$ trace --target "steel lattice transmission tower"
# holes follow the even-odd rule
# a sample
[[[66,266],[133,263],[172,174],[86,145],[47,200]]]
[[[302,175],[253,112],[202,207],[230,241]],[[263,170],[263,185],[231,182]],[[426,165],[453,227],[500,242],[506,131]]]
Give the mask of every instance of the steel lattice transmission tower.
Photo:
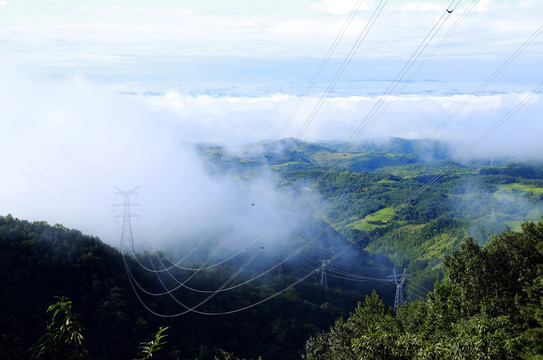
[[[496,222],[495,212],[495,208],[492,208],[490,219],[490,222],[494,223],[495,222]]]
[[[138,186],[133,189],[128,191],[124,191],[116,187],[113,187],[117,190],[116,194],[125,196],[123,203],[115,204],[115,206],[123,206],[123,215],[116,215],[119,217],[123,217],[123,225],[121,235],[121,242],[120,246],[121,252],[123,248],[123,244],[129,243],[132,252],[134,252],[134,247],[132,231],[131,224],[131,218],[137,216],[136,214],[132,214],[130,210],[130,206],[136,206],[140,204],[130,203],[130,196],[137,194],[136,190],[140,187]]]
[[[402,305],[404,301],[403,292],[403,287],[405,280],[407,276],[406,273],[406,269],[404,268],[403,272],[401,275],[396,273],[395,269],[392,270],[394,270],[394,274],[387,277],[391,280],[390,281],[394,282],[396,286],[396,290],[394,306],[394,310],[397,312],[398,310]]]
[[[324,289],[325,292],[327,292],[328,286],[327,278],[326,273],[326,265],[327,265],[331,262],[328,260],[320,260],[322,263],[320,271],[321,271],[321,277],[320,284]]]
[[[281,284],[284,285],[284,276],[283,271],[282,264],[279,265],[278,274],[278,279]]]

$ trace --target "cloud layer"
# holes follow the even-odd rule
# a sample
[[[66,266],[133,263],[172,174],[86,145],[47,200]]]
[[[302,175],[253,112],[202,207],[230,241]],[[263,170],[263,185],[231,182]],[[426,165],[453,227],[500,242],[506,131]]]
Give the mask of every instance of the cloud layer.
[[[209,135],[232,130],[224,128],[200,128],[195,124],[181,124],[176,114],[164,110],[150,109],[136,100],[91,83],[80,77],[56,83],[24,81],[22,76],[15,76],[12,82],[6,82],[0,86],[0,111],[3,115],[0,127],[0,215],[10,213],[16,217],[31,220],[45,220],[52,224],[59,223],[99,237],[114,245],[119,245],[122,218],[115,217],[124,209],[113,205],[123,203],[124,198],[116,193],[114,186],[126,191],[138,186],[139,194],[132,197],[131,202],[141,204],[131,212],[141,215],[133,220],[136,245],[144,241],[178,241],[229,232],[228,244],[239,248],[271,227],[273,233],[278,233],[277,226],[281,224],[282,234],[289,229],[284,218],[286,211],[293,206],[295,200],[272,189],[273,178],[268,174],[256,174],[250,183],[218,176],[210,176],[188,142],[203,140]],[[227,117],[219,108],[213,115]],[[269,241],[264,235],[259,242]]]
[[[392,136],[408,138],[427,138],[443,123],[449,122],[435,137],[450,143],[467,145],[474,141],[524,99],[530,93],[506,94],[481,96],[472,98],[468,95],[437,96],[409,95],[387,98],[381,108],[390,105],[385,113],[372,117],[372,111],[381,97],[336,97],[328,99],[305,132],[301,132],[318,101],[319,97],[307,97],[288,126],[282,137],[294,137],[301,134],[301,138],[310,141],[351,138],[357,129],[368,121],[371,125],[357,137],[358,142],[370,138],[384,138]],[[175,122],[190,138],[217,143],[236,144],[275,138],[300,98],[294,96],[276,95],[265,97],[231,97],[189,96],[172,91],[163,95],[149,96],[140,96],[139,99],[153,108],[166,110],[176,115]],[[536,155],[541,149],[537,135],[543,130],[538,114],[543,110],[543,95],[537,95],[526,107],[507,122],[480,147],[504,155],[519,152]],[[468,100],[469,104],[456,117],[446,119]]]

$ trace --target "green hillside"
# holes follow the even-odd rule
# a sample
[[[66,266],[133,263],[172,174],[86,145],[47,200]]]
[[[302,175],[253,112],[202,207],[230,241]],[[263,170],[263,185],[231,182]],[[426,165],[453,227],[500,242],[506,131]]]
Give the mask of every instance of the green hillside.
[[[445,278],[424,298],[414,301],[401,307],[395,312],[384,304],[376,293],[366,297],[346,319],[338,319],[330,331],[318,333],[307,342],[304,358],[308,360],[337,359],[390,359],[394,360],[411,359],[541,359],[543,355],[543,221],[536,224],[529,222],[523,223],[521,232],[508,231],[493,238],[486,245],[481,246],[471,239],[464,240],[460,248],[444,259]]]
[[[45,310],[61,295],[73,301],[73,311],[83,318],[85,345],[93,359],[134,359],[139,342],[152,338],[159,326],[168,326],[168,343],[157,357],[164,359],[214,359],[224,351],[248,358],[280,359],[299,359],[304,343],[311,334],[329,327],[337,317],[346,315],[364,295],[370,294],[376,286],[381,295],[391,300],[395,289],[388,283],[353,283],[330,275],[327,292],[319,283],[320,274],[316,273],[295,287],[281,292],[287,286],[320,265],[319,259],[330,257],[333,252],[349,244],[341,235],[332,230],[319,237],[319,243],[306,247],[299,255],[282,264],[282,277],[276,269],[270,272],[265,271],[320,232],[325,224],[317,222],[285,239],[290,246],[277,246],[272,253],[257,246],[246,251],[260,256],[251,261],[251,255],[243,254],[222,265],[198,273],[173,267],[167,272],[154,273],[146,271],[178,258],[173,250],[151,253],[123,254],[97,239],[59,225],[19,220],[9,215],[0,218],[0,281],[2,285],[0,321],[0,359],[30,359],[29,351],[43,333],[49,317]],[[367,275],[382,278],[391,273],[379,259],[363,252],[355,251],[346,254],[340,260],[363,264]],[[198,249],[198,254],[182,264],[186,267],[198,268],[203,263],[218,262],[208,254],[212,253],[217,244],[213,242]],[[193,289],[217,289],[228,280],[233,289],[215,294],[208,302],[209,293],[202,293],[179,287],[179,280]],[[213,315],[245,307],[249,309],[220,316]],[[191,307],[203,303],[195,312],[187,311],[181,304]],[[157,296],[150,295],[178,288],[172,294]],[[185,313],[181,316],[154,316],[150,310],[165,315]],[[151,293],[136,292],[132,286],[140,287]],[[337,264],[337,272],[350,269]],[[182,253],[188,250],[177,247],[176,251]],[[274,294],[272,299],[259,303]],[[232,275],[242,270],[235,279]],[[256,276],[256,280],[243,284]]]
[[[315,209],[314,216],[325,221],[350,241],[373,254],[384,254],[399,268],[405,268],[412,275],[411,282],[429,289],[442,275],[442,258],[459,247],[460,241],[469,235],[482,244],[492,236],[508,229],[518,230],[520,222],[526,220],[537,221],[543,214],[543,165],[535,163],[514,163],[496,160],[491,168],[489,161],[472,161],[468,163],[451,163],[451,152],[444,144],[434,141],[394,139],[388,142],[378,143],[346,144],[338,142],[314,144],[288,139],[275,144],[262,145],[266,150],[267,157],[248,152],[243,157],[229,156],[228,164],[219,162],[215,157],[211,163],[231,173],[243,174],[249,178],[261,169],[271,169],[280,176],[279,188],[292,192],[306,199],[307,206]],[[244,163],[249,160],[256,164],[249,173]],[[318,194],[309,195],[305,189],[314,187]],[[209,150],[201,149],[205,157],[209,159]],[[410,294],[411,300],[420,294]]]

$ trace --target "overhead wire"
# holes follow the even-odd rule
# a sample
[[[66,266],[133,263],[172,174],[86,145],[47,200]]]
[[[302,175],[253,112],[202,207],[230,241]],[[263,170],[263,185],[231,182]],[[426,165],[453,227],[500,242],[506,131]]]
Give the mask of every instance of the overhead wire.
[[[543,90],[543,83],[537,87],[519,103],[504,116],[494,124],[462,152],[456,159],[460,158],[471,152],[477,146],[513,116],[538,94]],[[321,267],[317,267],[291,284],[263,299],[254,303],[233,310],[217,312],[207,312],[195,310],[198,314],[214,316],[231,314],[249,309],[259,305],[274,298],[300,283],[316,273],[320,271]],[[401,205],[394,209],[394,213],[403,208],[423,191],[430,186],[455,164],[457,160],[452,160],[449,164],[432,178],[426,182],[424,186],[416,191],[401,203]],[[186,310],[182,312],[174,314],[161,314],[149,308],[141,298],[138,292],[131,276],[129,276],[130,283],[139,300],[145,308],[156,316],[165,317],[175,317],[183,315],[194,310]],[[371,233],[376,228],[372,228],[330,258],[327,262],[331,263]],[[219,290],[225,287],[242,271],[238,271],[227,280],[219,289]],[[202,301],[197,306],[193,307],[195,309],[208,301]],[[125,257],[123,257],[126,267],[127,265]],[[126,271],[131,274],[128,266]],[[211,295],[206,300],[211,299]]]
[[[374,20],[373,22],[370,20],[364,29],[364,30],[360,35],[357,41],[351,50],[351,51],[349,55],[354,55],[354,52],[353,49],[358,49],[361,43],[362,42],[358,40],[364,39],[367,34],[367,33],[373,24]],[[431,39],[435,36],[435,32],[431,37],[430,35],[436,27],[439,30],[443,24],[442,22],[438,27],[437,25],[441,22],[441,17],[440,19],[436,24],[432,30],[426,37],[419,47],[412,56],[410,60],[412,59],[422,46],[422,50],[424,50],[428,44],[426,41],[429,37],[431,41]],[[348,26],[352,20],[352,17],[349,17],[345,23],[342,29],[336,38],[336,39],[341,38],[342,34],[343,36],[344,31]],[[351,56],[349,60],[348,61],[346,60],[350,57],[347,57],[343,64],[344,65],[336,74],[335,81],[339,78],[338,74],[341,75],[341,74],[352,57],[353,56]],[[457,6],[460,1],[461,0],[455,0],[449,5],[448,9],[453,9]],[[382,6],[381,8],[378,7],[374,12],[372,16],[372,19],[376,19],[376,18],[375,14],[379,15],[382,10]],[[351,13],[351,14],[355,14],[359,7],[361,2],[360,2],[355,5],[355,7]],[[222,262],[220,263],[223,263],[236,256],[243,252],[242,248],[238,253],[234,254],[231,258],[229,258]],[[336,45],[337,47],[337,42],[334,42],[330,49],[329,48],[329,53],[334,50]],[[313,81],[320,72],[319,69],[315,74],[313,80],[312,78],[312,83]],[[333,86],[331,82],[328,88],[328,90],[332,89],[335,84],[335,82]],[[180,263],[185,259],[183,259],[177,263],[173,263],[173,266],[176,266],[176,264]],[[327,60],[325,62],[324,60],[328,58],[326,56],[322,63],[326,64]],[[398,75],[395,80],[396,81],[401,81],[399,80],[398,79],[399,75]],[[409,61],[404,66],[404,70],[409,62]],[[197,271],[203,270],[201,269],[193,269]],[[372,25],[368,28],[369,23],[370,24]],[[316,114],[315,110],[312,114]],[[403,71],[403,68],[400,73],[400,75]],[[426,42],[424,46],[422,45]],[[419,54],[423,51],[420,51],[419,53]],[[455,3],[456,1],[456,5],[454,5]],[[322,97],[321,100],[323,99]]]
[[[314,74],[312,78],[306,87],[303,94],[298,103],[293,109],[284,125],[285,130],[288,124],[299,108],[305,97],[312,89],[317,79],[328,62],[353,20],[361,6],[364,0],[358,0],[354,6],[327,52]],[[242,248],[242,249],[230,257],[220,262],[204,268],[195,268],[189,269],[180,265],[190,254],[178,261],[168,261],[172,264],[165,272],[174,268],[178,268],[186,270],[200,271],[217,266],[230,260],[241,254],[246,249]],[[264,25],[266,24],[271,13],[277,1],[275,0],[268,12],[264,21]],[[200,242],[196,247],[197,249],[204,244],[208,240],[212,233],[213,232],[209,232],[209,235]],[[282,129],[272,145],[272,148],[284,131]],[[261,31],[252,47],[254,47],[260,35]],[[225,210],[225,213],[229,211],[233,206]],[[240,193],[245,189],[243,187],[240,191]],[[245,218],[243,216],[239,218]]]
[[[482,135],[480,139],[470,146],[465,152],[470,152],[476,146],[485,139],[494,131],[517,112],[521,108],[529,101],[539,92],[541,91],[541,86],[533,91],[528,97],[516,106],[516,107],[484,134]],[[504,64],[504,66],[500,66],[500,68],[490,77],[486,83],[491,81],[527,46],[534,39],[540,34],[540,30],[538,30],[507,60]],[[422,191],[432,184],[437,180],[437,176],[436,178],[431,180],[426,185],[407,199],[399,208],[403,207],[407,203],[417,196]],[[439,175],[440,177],[446,170],[447,172],[454,163],[453,162],[442,171]],[[332,258],[336,258],[341,255],[344,251],[341,252],[337,254]],[[355,243],[351,243],[349,248],[355,245]],[[461,111],[453,113],[456,114]],[[428,291],[430,290],[423,288]]]
[[[398,206],[397,208],[393,209],[393,214],[407,205],[407,204],[434,183],[457,163],[457,160],[468,154],[477,146],[495,131],[530,101],[536,94],[540,93],[543,88],[543,84],[540,84],[527,96],[504,116],[486,131],[466,149],[463,152],[456,156],[456,160],[451,161],[439,172],[429,180],[420,188],[413,193]],[[355,240],[350,245],[339,252],[329,259],[330,262],[337,258],[359,242],[376,228],[373,228]],[[383,223],[381,219],[376,223]]]
[[[316,105],[295,138],[300,138],[307,129],[322,106],[322,105],[334,88],[337,82],[362,44],[369,32],[371,30],[382,11],[388,0],[381,0],[373,12],[370,18],[358,36],[355,42],[337,70],[336,71],[332,79]],[[292,119],[290,116],[284,124],[279,133],[280,134],[275,140],[274,144],[278,142],[278,137],[282,135],[286,129],[286,128]],[[256,203],[257,201],[262,195],[266,186],[262,186],[251,203]],[[319,75],[322,69],[314,73]],[[297,113],[299,107],[298,104],[295,108]],[[461,0],[453,0],[457,2]]]
[[[301,99],[302,100],[312,88],[316,80],[329,60],[343,36],[359,9],[363,1],[364,0],[358,0],[354,7],[328,51],[307,87]],[[360,46],[362,42],[373,25],[388,0],[381,0],[378,6],[373,13],[370,19],[357,39],[349,54],[336,74],[333,81],[333,85],[329,85],[327,89],[328,93],[332,90],[335,84]],[[172,265],[169,269],[176,267],[186,259],[186,257],[176,262],[172,262]],[[221,264],[235,257],[243,252],[243,248],[240,251],[229,258],[221,262]],[[292,110],[290,118],[295,114],[301,104],[301,100],[298,105]],[[202,240],[198,247],[207,241],[210,235],[208,237]],[[286,130],[286,127],[290,121],[287,119],[284,126]],[[257,196],[258,198],[261,194],[263,190],[262,187]],[[197,271],[205,270],[203,268],[194,269],[192,270]],[[253,205],[257,201],[252,201]],[[190,252],[187,257],[191,255]],[[278,135],[278,138],[282,135]]]
[[[251,48],[252,51],[254,51],[256,47],[257,42],[259,41],[262,34],[263,30],[266,25],[273,10],[278,0],[274,0],[265,17],[264,21],[256,38],[255,39]]]
[[[414,60],[408,65],[406,63],[396,78],[389,86],[383,95],[379,98],[377,102],[366,116],[363,121],[351,136],[346,143],[353,143],[358,138],[366,134],[371,126],[373,126],[396,100],[399,95],[402,94],[409,85],[432,58],[454,31],[460,25],[475,6],[479,0],[473,0],[466,10],[457,20],[431,51],[413,72],[409,76],[408,73],[444,24],[444,21],[438,26],[436,31],[430,37],[430,34],[423,40],[409,61]],[[399,91],[395,91],[397,86],[401,83]],[[443,15],[451,16],[448,10]],[[458,3],[451,9],[455,10],[458,5]],[[439,23],[444,18],[443,17],[437,22]],[[418,56],[414,55],[419,52]]]
[[[502,71],[519,55],[521,51],[533,41],[543,30],[543,25],[535,32],[495,71],[493,73],[484,83],[480,85],[474,93],[459,107],[446,120],[431,136],[432,137],[448,122],[454,117],[479,93]],[[395,172],[401,165],[405,163],[414,152],[412,152],[409,156],[386,177],[384,179],[385,180]],[[377,183],[377,186],[370,190],[362,200],[366,198],[371,194],[375,192],[377,188],[382,182],[383,178],[381,181]],[[313,239],[305,245],[304,250],[311,243],[317,239]],[[266,273],[278,267],[282,262],[271,268]],[[325,232],[326,231],[321,231],[317,236],[317,238]],[[200,291],[204,292],[203,290],[191,289],[194,291]],[[345,217],[350,211],[350,210],[344,214]],[[354,209],[354,203],[351,209]],[[475,1],[471,4],[474,5]],[[422,147],[422,144],[418,145]],[[259,278],[260,276],[255,277]],[[250,282],[249,281],[243,284]]]
[[[336,72],[320,99],[316,106],[315,106],[296,136],[296,138],[301,138],[305,132],[328,97],[349,64],[367,36],[369,32],[373,27],[377,19],[381,13],[388,0],[380,0],[380,1],[369,20],[353,45],[351,49]]]
[[[430,136],[432,138],[441,130],[455,117],[470,103],[478,96],[482,94],[484,90],[498,75],[502,73],[504,69],[508,67],[509,64],[517,58],[520,53],[540,35],[543,31],[543,25],[542,25],[523,42],[494,72],[481,83],[475,91],[471,93],[467,99],[459,106],[458,106],[454,112],[450,114]],[[475,5],[476,1],[472,4]]]
[[[409,282],[408,285],[413,286],[414,286],[420,289],[420,291],[428,293],[433,291],[415,282]]]
[[[271,144],[270,144],[268,153],[274,149],[277,143],[283,135],[300,108],[302,104],[313,88],[317,80],[328,63],[335,50],[357,14],[364,0],[357,0],[353,8],[350,12],[348,17],[333,41],[324,57],[322,59],[319,65],[315,71],[312,77],[306,86],[301,96],[299,97],[297,102],[290,112],[288,116]]]
[[[492,81],[535,39],[540,35],[543,30],[543,26],[542,26],[537,30],[512,53],[472,94],[450,115],[447,118],[429,137],[419,144],[417,148],[409,154],[387,175],[382,179],[369,191],[362,198],[357,200],[340,218],[340,220],[355,209],[356,205],[370,196],[380,188],[383,182],[390,178],[398,170],[411,158],[412,158],[417,150],[423,147],[425,143],[437,135],[444,127],[447,124],[453,119],[477,96],[485,89],[488,84]],[[313,186],[314,189],[316,183],[323,180],[331,171],[333,164],[317,180]],[[476,1],[473,1],[470,9],[475,5]]]
[[[429,44],[443,26],[448,17],[452,13],[445,11],[427,34],[423,40],[418,46],[400,71],[389,85],[385,93],[384,97],[380,97],[379,100],[365,117],[354,133],[350,136],[343,148],[340,152],[344,152],[349,146],[353,146],[355,140],[361,128],[374,116],[376,112],[383,104],[385,98],[395,89],[397,85],[421,55],[423,51],[427,48]],[[346,58],[327,89],[328,95],[354,55],[353,49],[359,49],[355,46],[362,44],[357,41]],[[321,98],[322,102],[314,108],[311,114],[298,134],[298,138],[303,134],[313,119],[328,96],[326,92]],[[337,158],[315,182],[311,189],[316,188],[316,184],[326,178],[331,172],[342,160]],[[446,9],[448,10],[455,10],[461,0],[453,0]],[[379,15],[383,9],[378,7],[373,13]],[[263,188],[258,192],[257,197],[263,193]],[[359,39],[365,36],[363,31]]]
[[[174,296],[173,296],[171,291],[164,294],[155,294],[150,292],[143,288],[135,278],[126,260],[126,257],[124,253],[122,254],[123,260],[130,284],[138,299],[143,306],[154,315],[157,316],[167,318],[182,316],[190,312],[206,315],[209,313],[202,312],[197,309],[206,303],[218,294],[222,288],[226,287],[230,283],[248,266],[254,261],[262,249],[262,248],[256,252],[233,274],[215,291],[197,304],[193,306],[189,306],[181,302]],[[182,306],[185,310],[175,314],[170,315],[158,313],[147,306],[137,291],[137,289],[150,296],[156,297],[168,295],[178,304]],[[159,280],[164,287],[164,284],[159,276]]]
[[[523,104],[521,107],[524,106]],[[529,101],[529,100],[528,99],[528,101]],[[511,114],[511,116],[512,116],[512,115]],[[504,121],[505,121],[505,120],[504,119]],[[482,141],[482,140],[481,139],[481,141]]]
[[[251,49],[254,51],[256,45],[259,40],[264,28],[267,23],[272,12],[278,0],[274,0],[271,6],[268,10],[266,14],[265,18],[258,34],[253,43]],[[193,268],[190,269],[179,265],[188,258],[191,254],[190,252],[187,256],[177,261],[170,261],[172,266],[167,269],[162,270],[167,271],[176,268],[180,268],[184,270],[188,270],[199,271],[206,270],[206,268]],[[241,250],[230,257],[218,263],[208,267],[207,268],[211,268],[217,266],[230,260],[234,258],[245,250],[242,248]],[[209,238],[213,233],[212,231],[208,231],[208,236],[203,238],[203,240],[195,247],[198,248],[200,247],[210,239]],[[183,222],[190,222],[197,218],[201,218],[209,215],[201,215],[191,219],[187,219]],[[234,202],[230,201],[232,205],[225,210],[223,214],[224,215],[234,207]],[[240,194],[248,187],[248,183],[239,189],[238,194]],[[223,206],[223,205],[213,207],[215,210]],[[224,199],[224,204],[229,203],[228,199]],[[207,211],[208,214],[212,213],[214,211]],[[152,270],[148,268],[145,269],[152,272]],[[217,228],[218,224],[214,227]],[[243,218],[244,216],[239,217]]]

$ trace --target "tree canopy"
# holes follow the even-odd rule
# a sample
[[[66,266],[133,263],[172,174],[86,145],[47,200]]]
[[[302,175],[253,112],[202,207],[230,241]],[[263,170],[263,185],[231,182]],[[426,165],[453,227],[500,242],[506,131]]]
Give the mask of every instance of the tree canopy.
[[[543,222],[536,223],[524,222],[520,232],[508,231],[492,238],[488,244],[481,246],[470,237],[463,241],[459,250],[446,257],[444,263],[444,278],[425,298],[414,301],[400,308],[395,315],[375,293],[367,297],[346,320],[340,318],[330,330],[313,336],[306,344],[305,359],[539,359],[543,357]]]

